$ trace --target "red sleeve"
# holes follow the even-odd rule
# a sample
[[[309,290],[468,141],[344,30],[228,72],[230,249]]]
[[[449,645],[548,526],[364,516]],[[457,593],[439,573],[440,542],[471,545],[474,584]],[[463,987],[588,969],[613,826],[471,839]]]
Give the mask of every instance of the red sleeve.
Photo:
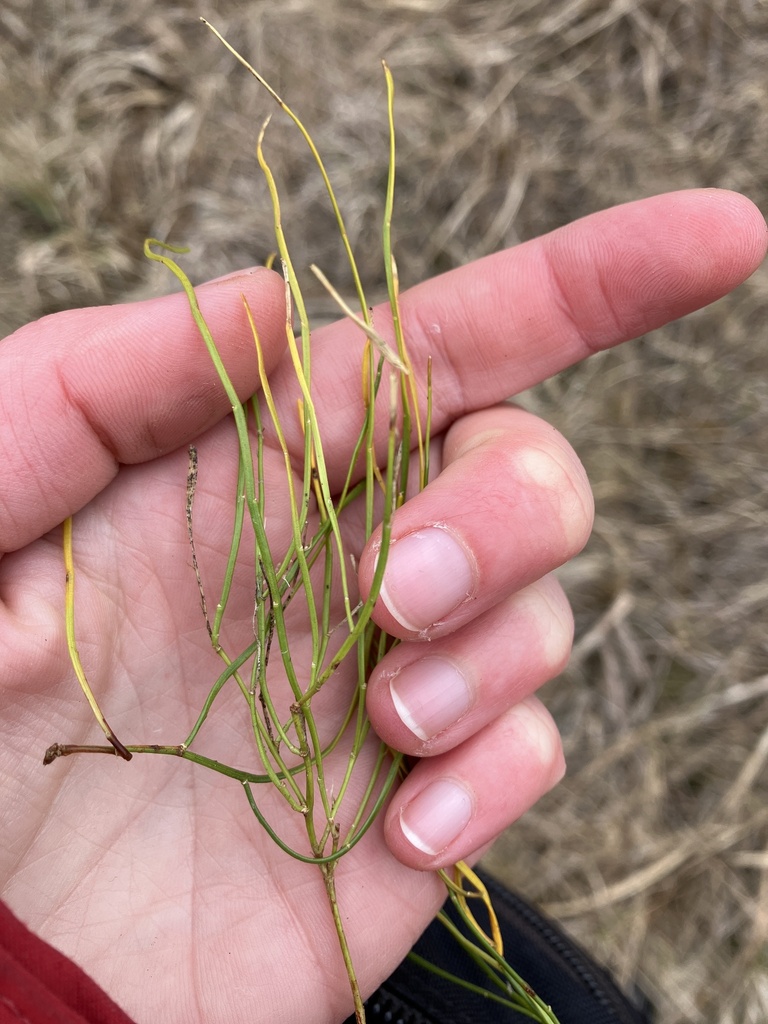
[[[0,1024],[133,1024],[123,1011],[76,965],[32,933],[14,917],[5,905],[0,902]]]

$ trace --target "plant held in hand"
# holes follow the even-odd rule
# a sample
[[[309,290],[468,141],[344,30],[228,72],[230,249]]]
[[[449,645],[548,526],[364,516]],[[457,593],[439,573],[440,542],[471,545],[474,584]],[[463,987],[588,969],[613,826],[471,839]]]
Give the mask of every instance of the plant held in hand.
[[[212,585],[199,561],[195,505],[199,476],[206,471],[195,447],[190,447],[184,514],[204,626],[221,665],[190,731],[179,743],[124,744],[109,726],[86,679],[75,637],[75,566],[72,519],[64,524],[67,641],[74,671],[110,745],[52,744],[44,761],[78,752],[108,752],[129,759],[135,754],[160,754],[179,757],[238,781],[253,815],[285,854],[315,867],[321,875],[350,984],[357,1020],[365,1020],[365,1010],[345,929],[336,880],[337,865],[363,838],[406,769],[406,759],[373,736],[365,705],[366,685],[371,670],[397,642],[371,619],[385,570],[394,513],[410,494],[428,483],[432,389],[430,366],[412,366],[400,316],[398,276],[391,241],[395,175],[394,94],[392,76],[386,66],[390,147],[383,229],[383,253],[394,342],[388,343],[374,324],[341,213],[323,162],[305,126],[261,76],[212,29],[243,65],[260,81],[304,136],[327,189],[356,290],[358,312],[354,312],[318,268],[311,269],[365,337],[360,372],[359,429],[344,483],[336,488],[328,475],[323,430],[313,400],[311,328],[299,280],[282,227],[279,192],[263,148],[266,123],[258,136],[257,155],[272,201],[277,252],[286,287],[285,339],[294,375],[293,422],[272,392],[255,313],[245,303],[261,390],[245,403],[240,401],[188,278],[174,257],[186,250],[148,239],[145,254],[169,269],[184,288],[194,320],[231,405],[237,468],[226,569],[211,601]],[[478,877],[461,863],[452,874],[442,873],[465,930],[445,918],[445,924],[488,977],[488,996],[544,1024],[557,1024],[552,1011],[524,983],[505,960],[490,901]],[[247,737],[250,756],[247,768],[199,749],[208,729],[223,719],[235,735]],[[357,592],[353,549],[377,532],[380,546],[372,586],[364,601]],[[291,812],[295,827],[279,829],[265,805],[264,791],[276,794]],[[284,464],[284,488],[265,488],[264,462],[277,454]],[[250,635],[242,636],[242,613],[229,615],[232,604],[242,606],[243,594],[250,595]],[[287,436],[299,426],[304,452],[298,464]],[[482,901],[489,921],[486,934],[469,907]],[[290,524],[278,539],[273,521]]]

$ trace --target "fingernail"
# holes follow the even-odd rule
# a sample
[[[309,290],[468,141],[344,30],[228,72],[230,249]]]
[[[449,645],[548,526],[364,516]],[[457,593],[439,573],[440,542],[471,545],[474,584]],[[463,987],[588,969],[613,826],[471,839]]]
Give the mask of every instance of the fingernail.
[[[435,856],[445,849],[460,835],[471,819],[473,810],[473,801],[469,792],[462,786],[450,780],[440,779],[431,783],[403,808],[400,814],[400,825],[405,837],[414,847],[431,856]]]
[[[409,631],[419,632],[442,620],[472,594],[474,587],[474,573],[467,553],[458,540],[447,530],[436,527],[429,527],[394,542],[389,553],[380,596],[393,618]]]
[[[429,740],[459,720],[471,706],[472,694],[465,678],[452,662],[442,658],[425,658],[403,668],[390,682],[390,691],[395,708],[403,724],[421,740]]]

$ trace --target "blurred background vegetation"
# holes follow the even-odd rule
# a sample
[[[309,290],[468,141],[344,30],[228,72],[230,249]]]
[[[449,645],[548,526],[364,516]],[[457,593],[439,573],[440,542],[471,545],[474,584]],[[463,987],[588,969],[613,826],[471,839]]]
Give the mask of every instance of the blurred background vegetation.
[[[268,98],[196,20],[203,13],[261,70],[309,124],[334,176],[367,282],[384,295],[378,230],[387,154],[381,56],[396,76],[399,143],[397,252],[404,285],[619,202],[692,185],[737,188],[768,212],[768,5],[762,0],[215,0],[203,5],[158,0],[3,0],[0,17],[0,337],[30,319],[67,307],[135,299],[166,290],[169,280],[140,256],[147,234],[194,247],[187,264],[198,281],[263,260],[270,249],[271,214],[254,156],[255,134],[272,107]],[[486,860],[490,869],[554,914],[627,985],[640,984],[657,1004],[659,1024],[763,1024],[768,1017],[768,458],[768,274],[764,268],[732,296],[696,315],[562,374],[519,399],[562,429],[581,454],[596,490],[597,522],[590,546],[562,575],[576,611],[577,639],[571,666],[544,694],[563,731],[570,770],[565,782],[506,835]],[[318,263],[338,285],[345,285],[343,262],[319,184],[297,135],[276,117],[267,139],[268,154],[283,187],[284,217],[297,264]],[[331,319],[333,308],[309,279],[315,315]]]

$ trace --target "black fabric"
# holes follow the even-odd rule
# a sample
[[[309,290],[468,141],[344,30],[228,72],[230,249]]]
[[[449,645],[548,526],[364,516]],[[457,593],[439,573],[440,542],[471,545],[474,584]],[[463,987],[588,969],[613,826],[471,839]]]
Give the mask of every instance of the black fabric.
[[[507,956],[522,978],[551,1006],[561,1024],[652,1024],[651,1008],[641,999],[631,1001],[620,991],[607,971],[600,967],[557,926],[524,901],[487,876],[483,875],[499,920]],[[366,1003],[367,1024],[530,1024],[530,1018],[441,978],[407,959]],[[435,965],[485,988],[485,978],[441,924],[435,920],[413,949]],[[355,1024],[351,1016],[345,1024]]]

